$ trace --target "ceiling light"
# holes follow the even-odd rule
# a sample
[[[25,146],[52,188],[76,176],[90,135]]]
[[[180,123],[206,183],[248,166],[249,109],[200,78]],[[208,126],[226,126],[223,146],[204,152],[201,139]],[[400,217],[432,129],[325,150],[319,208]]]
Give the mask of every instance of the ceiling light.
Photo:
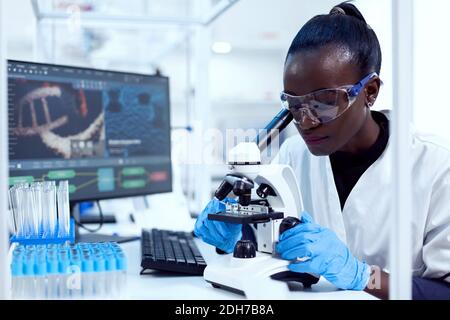
[[[214,53],[221,54],[227,54],[231,52],[232,48],[231,44],[228,42],[214,42],[212,46],[212,50]]]

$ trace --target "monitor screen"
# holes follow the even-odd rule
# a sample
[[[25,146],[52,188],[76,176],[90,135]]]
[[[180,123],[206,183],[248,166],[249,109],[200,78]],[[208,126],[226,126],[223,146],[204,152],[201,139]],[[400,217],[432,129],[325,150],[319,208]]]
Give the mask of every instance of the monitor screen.
[[[64,66],[15,61],[9,60],[8,65],[9,153],[10,186],[16,183],[49,180],[68,180],[70,187],[70,201],[101,199],[148,194],[171,191],[172,183],[170,137],[169,80],[165,77]]]

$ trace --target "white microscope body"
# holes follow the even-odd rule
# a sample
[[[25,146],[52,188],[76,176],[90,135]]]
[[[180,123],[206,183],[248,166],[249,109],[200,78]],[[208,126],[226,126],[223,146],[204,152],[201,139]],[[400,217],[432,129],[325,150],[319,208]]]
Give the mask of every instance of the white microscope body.
[[[243,258],[234,256],[236,252],[219,257],[214,261],[209,262],[204,272],[204,279],[215,287],[219,287],[245,294],[246,290],[252,283],[273,278],[277,275],[289,274],[292,279],[292,273],[287,268],[290,261],[284,260],[278,257],[274,248],[279,239],[280,224],[284,218],[289,217],[301,218],[299,216],[303,210],[303,206],[300,191],[292,168],[286,165],[271,164],[267,165],[261,165],[260,151],[256,143],[241,143],[231,150],[228,161],[231,169],[221,186],[225,184],[227,179],[231,182],[239,177],[253,182],[258,186],[256,192],[257,198],[252,190],[252,204],[242,205],[240,203],[227,205],[227,211],[219,216],[215,215],[209,215],[210,219],[228,222],[240,219],[256,219],[253,221],[247,220],[241,224],[250,224],[255,234],[257,245],[256,256]],[[318,281],[310,281],[311,276],[307,275],[308,281],[303,283],[308,286]],[[298,274],[300,278],[303,274]],[[234,191],[236,195],[236,187]]]

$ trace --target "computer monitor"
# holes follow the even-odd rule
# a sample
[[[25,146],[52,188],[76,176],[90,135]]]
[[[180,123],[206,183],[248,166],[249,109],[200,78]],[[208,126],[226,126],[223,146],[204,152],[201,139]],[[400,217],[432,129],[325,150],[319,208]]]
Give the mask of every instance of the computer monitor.
[[[69,180],[71,202],[143,195],[172,191],[170,128],[169,78],[162,76],[108,71],[76,67],[8,60],[9,157],[10,185],[20,182],[51,180]]]

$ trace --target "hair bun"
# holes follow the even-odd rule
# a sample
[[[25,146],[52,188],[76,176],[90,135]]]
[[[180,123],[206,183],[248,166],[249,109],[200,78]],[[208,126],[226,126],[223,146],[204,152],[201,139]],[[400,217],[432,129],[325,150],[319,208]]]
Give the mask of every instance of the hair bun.
[[[329,14],[332,15],[344,15],[352,17],[357,19],[365,23],[367,22],[361,13],[357,8],[356,6],[346,1],[332,8]]]
[[[345,10],[339,7],[340,6],[336,6],[332,8],[329,14],[332,15],[346,15]]]

